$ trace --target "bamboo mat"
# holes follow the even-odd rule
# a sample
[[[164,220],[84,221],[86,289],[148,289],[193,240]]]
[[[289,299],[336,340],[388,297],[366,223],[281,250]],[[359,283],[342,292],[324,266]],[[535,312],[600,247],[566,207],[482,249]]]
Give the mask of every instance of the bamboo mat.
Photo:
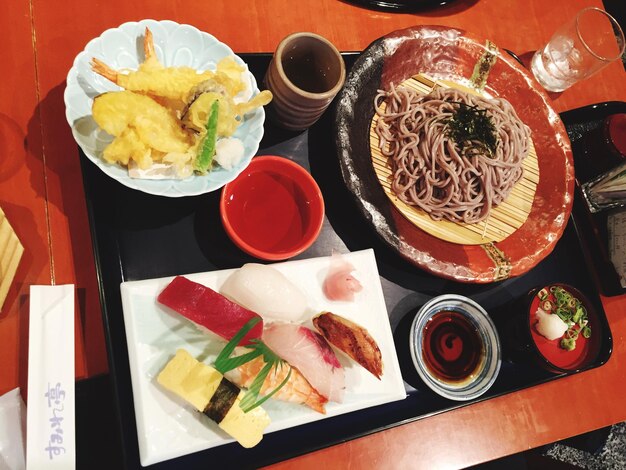
[[[8,221],[2,209],[0,207],[0,309],[1,311],[10,286],[12,282],[24,249],[17,236]]]
[[[379,181],[392,204],[415,226],[440,239],[459,244],[475,245],[501,241],[516,231],[526,220],[531,210],[539,178],[539,170],[535,148],[532,142],[528,156],[523,161],[523,177],[516,183],[508,197],[499,205],[491,210],[487,220],[472,224],[457,223],[445,220],[435,221],[424,211],[403,202],[391,191],[392,169],[388,158],[382,155],[379,146],[380,140],[375,130],[379,115],[375,113],[370,128],[370,143],[372,163]],[[405,81],[401,85],[425,94],[429,93],[435,86],[454,87],[476,95],[476,91],[452,82],[435,81],[422,74],[418,74]],[[381,105],[384,111],[385,102]]]

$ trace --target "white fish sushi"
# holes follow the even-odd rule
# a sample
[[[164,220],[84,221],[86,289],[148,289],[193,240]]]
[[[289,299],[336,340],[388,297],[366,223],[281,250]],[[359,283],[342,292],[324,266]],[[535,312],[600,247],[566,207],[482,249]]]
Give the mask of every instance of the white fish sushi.
[[[330,400],[338,403],[342,402],[345,388],[345,373],[333,350],[325,339],[318,333],[304,326],[285,323],[275,323],[268,326],[264,331],[262,337],[263,342],[279,356],[293,366],[297,368],[300,372],[319,393]]]
[[[296,286],[284,275],[279,271],[269,266],[255,263],[247,263],[228,277],[220,290],[221,293],[235,302],[261,315],[264,319],[271,320],[298,322],[304,320],[308,312],[307,299],[300,289]]]

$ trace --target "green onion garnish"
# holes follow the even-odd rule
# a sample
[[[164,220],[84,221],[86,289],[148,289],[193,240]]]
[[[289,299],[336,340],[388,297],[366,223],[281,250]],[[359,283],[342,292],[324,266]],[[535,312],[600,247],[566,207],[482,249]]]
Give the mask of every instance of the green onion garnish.
[[[576,345],[576,341],[581,334],[584,338],[589,338],[591,334],[591,328],[587,325],[588,321],[588,313],[582,302],[563,288],[559,286],[550,286],[549,290],[550,296],[546,295],[546,289],[541,289],[537,295],[544,310],[548,313],[556,314],[562,320],[570,326],[563,336],[560,342],[561,347],[569,351],[575,349]],[[545,308],[546,305],[551,308]]]

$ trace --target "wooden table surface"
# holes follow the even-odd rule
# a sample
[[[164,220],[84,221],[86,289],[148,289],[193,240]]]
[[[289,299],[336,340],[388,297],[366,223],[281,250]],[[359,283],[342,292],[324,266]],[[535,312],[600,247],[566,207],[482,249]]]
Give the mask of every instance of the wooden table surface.
[[[244,0],[185,2],[176,0],[90,1],[9,0],[0,17],[0,28],[5,34],[0,56],[2,85],[0,92],[0,204],[26,249],[0,318],[0,395],[17,386],[26,387],[28,336],[28,294],[30,284],[75,284],[77,288],[76,337],[76,376],[81,379],[108,371],[96,276],[77,149],[64,116],[63,94],[66,75],[75,57],[89,40],[124,22],[146,18],[167,19],[190,24],[211,33],[238,52],[271,52],[283,36],[295,31],[314,31],[330,39],[343,51],[363,50],[374,39],[396,29],[419,24],[439,24],[461,28],[482,34],[500,46],[522,54],[537,49],[566,18],[585,6],[602,6],[601,0],[533,0],[512,2],[508,0],[459,0],[446,7],[414,14],[395,14],[365,9],[340,0]],[[614,340],[614,351],[608,363],[600,368],[364,437],[278,464],[275,468],[392,468],[456,468],[479,463],[626,420],[626,402],[623,398],[626,370],[626,296],[603,299]],[[559,112],[597,102],[615,100],[626,101],[626,73],[620,63],[614,63],[593,77],[556,96],[552,105]]]

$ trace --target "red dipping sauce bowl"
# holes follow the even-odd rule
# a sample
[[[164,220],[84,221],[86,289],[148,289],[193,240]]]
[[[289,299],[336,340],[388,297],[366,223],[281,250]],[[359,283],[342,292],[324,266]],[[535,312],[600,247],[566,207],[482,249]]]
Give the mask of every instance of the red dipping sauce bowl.
[[[562,288],[580,301],[587,311],[588,324],[591,329],[591,335],[588,339],[579,334],[574,350],[568,351],[560,346],[560,339],[550,340],[541,335],[538,331],[536,326],[537,322],[536,313],[542,302],[538,295],[541,288],[534,289],[528,294],[527,303],[528,307],[527,314],[527,326],[530,336],[530,345],[535,355],[535,359],[541,367],[551,372],[560,373],[578,371],[593,363],[599,355],[603,334],[603,326],[595,309],[590,301],[577,289],[566,284],[554,283],[543,287],[549,292],[551,286],[557,286]]]
[[[255,257],[266,260],[283,260],[298,255],[312,245],[320,233],[324,218],[324,201],[319,187],[311,175],[301,166],[285,157],[273,156],[260,156],[254,158],[245,170],[233,181],[225,185],[222,191],[220,203],[221,219],[226,232],[233,242],[245,252]]]

